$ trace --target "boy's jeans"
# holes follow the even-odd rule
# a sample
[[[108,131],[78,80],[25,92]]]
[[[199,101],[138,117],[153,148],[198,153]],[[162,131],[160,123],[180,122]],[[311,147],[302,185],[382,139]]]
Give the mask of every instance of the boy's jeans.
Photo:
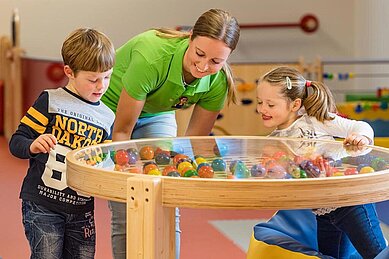
[[[342,246],[348,238],[349,239],[358,252],[364,259],[373,258],[381,252],[386,247],[386,243],[380,227],[374,204],[361,205],[338,208],[330,213],[321,216],[317,216],[318,232],[318,239],[319,251],[324,254],[332,256],[336,258],[343,258],[341,252],[343,250]]]
[[[49,210],[42,206],[30,201],[22,200],[22,207],[23,224],[25,229],[25,234],[29,242],[31,251],[31,259],[39,259],[43,258],[48,259],[72,259],[93,259],[95,254],[95,230],[94,215],[93,211],[80,214],[75,214],[59,213]]]

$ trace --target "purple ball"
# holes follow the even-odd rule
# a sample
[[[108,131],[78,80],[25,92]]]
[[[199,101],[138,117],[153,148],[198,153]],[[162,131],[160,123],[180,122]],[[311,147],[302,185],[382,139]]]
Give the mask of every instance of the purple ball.
[[[252,166],[250,172],[251,170],[251,176],[254,177],[264,177],[266,173],[266,169],[263,165],[259,163],[260,164],[256,164]]]

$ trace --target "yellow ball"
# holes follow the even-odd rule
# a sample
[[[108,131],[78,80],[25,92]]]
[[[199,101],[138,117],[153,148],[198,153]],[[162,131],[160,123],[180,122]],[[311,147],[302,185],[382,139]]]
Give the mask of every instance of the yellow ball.
[[[206,163],[207,161],[206,159],[202,157],[199,157],[195,159],[195,163],[193,163],[193,165],[196,169],[198,165],[202,163]]]
[[[188,168],[194,169],[192,164],[190,162],[184,161],[186,162],[182,162],[178,165],[177,169],[180,174],[181,174],[184,169],[190,167]]]
[[[161,176],[162,175],[161,171],[160,171],[157,169],[153,169],[147,172],[149,173],[146,174],[150,175],[154,175]]]
[[[344,173],[339,171],[338,171],[334,173],[333,176],[344,176]]]
[[[359,174],[371,173],[375,171],[372,167],[368,166],[364,166],[366,167],[362,167],[359,172]]]

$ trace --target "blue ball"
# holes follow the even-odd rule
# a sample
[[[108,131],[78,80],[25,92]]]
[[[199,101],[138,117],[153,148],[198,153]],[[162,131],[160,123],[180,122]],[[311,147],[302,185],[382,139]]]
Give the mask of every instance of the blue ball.
[[[226,162],[222,159],[218,159],[220,158],[213,160],[211,165],[214,171],[225,171],[226,169]]]

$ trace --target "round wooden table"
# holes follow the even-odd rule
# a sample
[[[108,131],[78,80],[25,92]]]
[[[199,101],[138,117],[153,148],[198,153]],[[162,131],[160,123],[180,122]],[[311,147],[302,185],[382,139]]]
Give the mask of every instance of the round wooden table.
[[[239,209],[295,209],[344,206],[383,201],[389,199],[389,149],[375,146],[368,146],[360,150],[352,146],[344,146],[341,141],[293,139],[285,138],[224,136],[222,137],[202,137],[143,139],[92,146],[69,152],[66,157],[68,185],[75,190],[86,195],[127,203],[127,221],[132,223],[127,225],[127,258],[174,258],[175,238],[175,207]],[[223,159],[227,166],[224,171],[216,172],[213,178],[176,177],[147,175],[140,173],[129,173],[136,171],[142,172],[144,164],[150,161],[138,159],[135,163],[119,167],[113,162],[116,151],[134,149],[139,151],[146,145],[157,151],[169,151],[172,156],[177,153],[185,154],[193,159],[200,155],[211,164],[214,159]],[[268,169],[266,175],[260,177],[242,176],[232,173],[234,163],[241,161],[249,173],[253,165],[262,164],[270,168],[276,166],[286,168],[292,164],[299,164],[303,160],[310,161],[320,170],[320,174],[303,178],[290,178],[289,174],[281,174],[285,178],[279,179],[271,178],[271,169]],[[370,173],[357,173],[356,169],[364,166],[375,169]],[[159,165],[161,170],[167,165]],[[280,174],[272,174],[279,178]]]

